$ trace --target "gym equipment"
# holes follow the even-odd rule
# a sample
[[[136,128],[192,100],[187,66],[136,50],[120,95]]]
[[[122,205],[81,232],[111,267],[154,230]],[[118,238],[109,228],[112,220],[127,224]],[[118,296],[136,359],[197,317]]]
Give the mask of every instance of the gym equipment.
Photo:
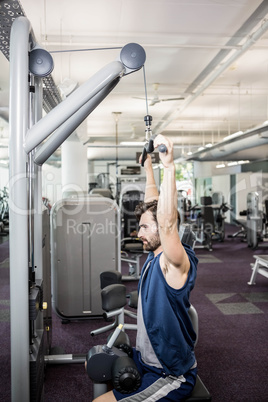
[[[43,49],[38,46],[35,47],[35,48],[30,51],[29,58],[29,69],[32,74],[39,77],[45,77],[51,73],[53,71],[54,65],[53,59],[49,52],[44,49]]]
[[[90,350],[87,357],[88,366],[87,367],[88,373],[94,382],[93,387],[93,394],[95,398],[107,392],[107,380],[111,380],[116,374],[111,374],[111,366],[115,365],[116,360],[119,364],[119,358],[121,359],[122,354],[117,351],[116,348],[108,349],[108,352],[106,345],[103,346],[99,345]],[[128,358],[125,362],[123,358],[120,362],[120,371],[116,365],[114,371],[114,372],[119,371],[119,375],[116,376],[123,379],[113,383],[114,387],[123,393],[122,386],[126,381],[127,387],[127,391],[130,392],[138,388],[138,381],[136,377],[136,370],[132,368],[131,359]],[[198,375],[197,380],[192,395],[185,400],[190,401],[211,401],[211,396],[209,392]],[[188,312],[192,322],[193,328],[196,334],[195,346],[197,345],[198,337],[198,315],[196,310],[193,305],[191,305]],[[116,388],[118,383],[120,384],[120,389]],[[121,285],[110,285],[116,287]],[[129,345],[128,341],[125,342]],[[121,345],[122,341],[120,341]]]
[[[123,226],[123,238],[127,238],[132,236],[133,232],[136,233],[138,232],[138,223],[134,213],[134,211],[137,205],[144,200],[144,192],[137,190],[128,190],[120,195],[120,200],[119,205],[121,213]]]
[[[44,102],[47,114],[42,118],[43,88],[43,78],[29,71],[29,54],[37,45],[30,23],[21,10],[21,16],[14,19],[11,29],[10,42],[10,142],[9,150],[10,166],[9,204],[10,208],[9,220],[10,226],[10,284],[11,304],[10,311],[11,333],[11,387],[12,401],[20,401],[39,400],[43,393],[43,381],[42,366],[37,371],[37,365],[45,360],[43,346],[44,330],[40,303],[34,304],[39,312],[33,315],[34,320],[29,326],[29,275],[31,280],[31,292],[36,294],[34,300],[41,300],[43,273],[42,250],[42,200],[41,189],[42,165],[74,131],[82,122],[113,89],[119,82],[121,78],[142,68],[145,61],[145,52],[141,46],[134,43],[126,45],[120,52],[120,57],[103,68],[71,94],[62,103],[58,92],[53,91],[56,87],[51,77],[44,77],[44,82],[49,83],[51,91],[47,90]],[[32,338],[33,345],[29,346],[30,328],[35,328],[36,337]],[[37,374],[34,382],[30,376],[33,372]],[[30,360],[34,371],[30,371]]]
[[[146,131],[145,129],[146,135],[146,142],[143,149],[142,154],[141,162],[141,166],[144,166],[144,163],[146,159],[148,153],[150,153],[154,152],[154,140],[157,135],[158,134],[151,135],[151,128],[152,116],[148,115],[147,114],[144,118],[144,119],[146,126]],[[159,152],[165,153],[166,151],[167,150],[165,145],[160,145],[158,148]]]
[[[215,227],[215,231],[213,235],[213,239],[217,239],[220,241],[224,241],[225,237],[225,220],[226,218],[225,213],[230,210],[230,211],[234,208],[229,204],[227,203],[222,200],[221,204],[214,204],[212,205],[214,212]]]
[[[191,224],[184,223],[186,224],[181,224],[179,228],[179,236],[181,240],[181,242],[188,245],[193,249],[195,248],[196,238],[196,236],[193,230],[192,229]]]
[[[109,180],[110,174],[108,173],[99,173],[96,178],[96,182],[92,183],[89,183],[89,194],[98,194],[109,198],[114,199]]]
[[[98,196],[87,196],[82,198],[66,198],[55,203],[51,211],[51,248],[52,270],[52,299],[53,307],[58,316],[64,320],[83,319],[102,315],[101,298],[99,290],[99,276],[101,271],[107,267],[115,271],[120,265],[120,212],[114,201],[109,198]],[[105,253],[103,253],[103,245],[105,245]]]
[[[268,238],[268,199],[266,199],[264,203],[264,207],[263,220],[263,234],[265,238]]]
[[[121,262],[127,262],[129,267],[129,274],[123,276],[123,280],[135,280],[139,279],[140,275],[140,259],[144,252],[143,247],[143,242],[139,238],[133,237],[122,238],[121,245]]]
[[[4,187],[3,190],[0,190],[0,236],[7,236],[9,233],[9,205],[8,200],[9,196],[7,187]]]
[[[195,246],[198,248],[206,248],[210,251],[213,251],[212,240],[224,241],[225,235],[225,221],[226,217],[225,214],[228,210],[232,210],[232,206],[227,203],[223,202],[220,204],[212,204],[212,197],[208,196],[205,196],[200,199],[201,207],[197,205],[191,208],[192,210],[199,211],[197,214],[196,222],[192,224],[192,228],[196,235],[196,241],[200,242],[202,246]],[[223,201],[223,198],[220,200]]]
[[[123,225],[123,234],[121,242],[121,261],[127,262],[129,265],[129,275],[124,275],[124,280],[135,280],[139,279],[140,273],[140,258],[144,253],[143,249],[143,245],[142,241],[137,238],[136,235],[138,232],[138,223],[134,213],[135,208],[140,202],[144,200],[144,192],[137,190],[129,190],[120,195],[120,207]]]
[[[259,196],[257,192],[250,192],[247,196],[247,238],[248,246],[254,249],[258,247],[259,242],[263,240],[262,228],[263,224],[262,212],[259,209]]]
[[[264,206],[266,212],[262,211],[259,206],[259,194],[256,192],[251,192],[247,194],[247,209],[240,212],[240,216],[246,216],[246,220],[233,220],[236,224],[240,225],[241,229],[228,237],[241,237],[247,241],[249,247],[253,249],[257,249],[259,247],[267,247],[268,243],[263,242],[268,238],[267,229],[267,200],[265,200]]]
[[[124,308],[127,303],[127,297],[130,297],[133,304],[133,297],[135,298],[134,293],[132,299],[130,295],[126,296],[126,287],[121,282],[122,277],[120,276],[111,275],[111,271],[106,271],[101,274],[103,280],[106,285],[101,291],[102,307],[104,312],[103,316],[105,320],[115,317],[114,322],[110,324],[92,331],[91,332],[91,336],[94,336],[104,332],[106,332],[114,328],[120,324],[124,325],[124,329],[134,330],[138,329],[136,324],[131,324],[125,323],[124,316],[125,314],[136,320],[137,318],[136,314]],[[138,308],[134,305],[130,305],[130,307]]]
[[[87,367],[87,372],[89,376],[94,383],[93,390],[93,395],[94,399],[107,391],[107,382],[112,380],[114,388],[122,393],[126,394],[134,391],[139,388],[141,379],[135,363],[131,357],[124,350],[131,351],[129,340],[126,334],[123,333],[124,337],[122,342],[122,336],[119,343],[117,342],[118,347],[114,346],[123,327],[124,326],[120,324],[115,330],[106,345],[97,345],[90,349],[86,357]],[[128,350],[125,346],[129,346]]]
[[[246,219],[233,219],[233,221],[238,227],[239,225],[239,230],[231,235],[228,235],[228,238],[238,238],[242,239],[242,241],[246,239],[247,237],[247,223]],[[245,209],[244,211],[240,211],[239,215],[241,216],[245,216],[247,215],[247,211]]]
[[[43,319],[45,332],[44,333],[44,354],[48,354],[51,352],[52,340],[52,331],[53,327],[52,318],[52,309],[51,286],[51,267],[50,228],[50,210],[49,206],[45,206],[43,203],[42,208],[42,253],[43,275],[43,299],[46,304],[46,308],[43,312]]]
[[[196,223],[192,225],[192,229],[195,233],[197,242],[201,243],[201,245],[195,245],[196,248],[206,248],[210,251],[212,251],[212,236],[215,230],[214,212],[212,206],[212,198],[209,196],[205,196],[200,199],[201,207],[199,207],[200,211],[197,216]]]
[[[110,189],[106,188],[100,188],[96,187],[98,188],[94,188],[90,190],[89,194],[91,195],[95,194],[99,195],[103,197],[111,198],[112,199],[114,198]]]
[[[216,204],[220,205],[224,203],[224,197],[222,192],[214,192],[214,194],[213,192],[211,196],[212,198],[212,204]]]
[[[252,274],[249,282],[247,283],[250,285],[256,285],[255,280],[258,273],[267,278],[268,278],[268,256],[266,255],[255,255],[253,256],[256,260],[254,264],[253,265],[252,270]]]
[[[126,289],[124,285],[122,285],[122,276],[120,272],[116,271],[105,271],[100,274],[101,295],[103,314],[104,319],[107,320],[108,318],[115,317],[115,320],[110,324],[96,330],[91,331],[91,336],[94,336],[104,332],[106,332],[118,326],[119,322],[118,318],[119,314],[123,312],[123,308],[126,304]]]
[[[182,223],[186,223],[190,221],[191,203],[191,202],[188,198],[187,192],[183,190],[179,190],[178,193],[178,210],[180,214],[181,220]]]

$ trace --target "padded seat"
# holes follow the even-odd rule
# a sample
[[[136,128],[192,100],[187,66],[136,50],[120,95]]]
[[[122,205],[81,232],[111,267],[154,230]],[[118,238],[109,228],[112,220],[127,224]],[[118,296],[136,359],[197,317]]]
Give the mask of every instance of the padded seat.
[[[131,307],[137,309],[138,301],[138,291],[136,290],[131,292],[130,292],[128,296],[127,297],[129,298],[129,302],[128,303],[129,307]]]
[[[135,253],[142,253],[144,252],[143,247],[143,242],[139,238],[133,237],[125,237],[127,238],[123,238],[121,242],[121,250],[126,252]]]
[[[103,289],[107,286],[113,284],[121,284],[122,282],[122,275],[119,271],[111,270],[112,271],[107,271],[101,272],[100,277],[100,281],[101,289]]]
[[[195,386],[193,391],[190,397],[188,397],[185,401],[189,402],[205,401],[211,401],[212,399],[211,395],[198,375],[197,378]]]
[[[107,312],[109,312],[113,310],[119,309],[125,306],[126,304],[126,287],[122,284],[113,284],[105,287],[101,292],[102,305],[102,309]]]
[[[200,378],[201,377],[197,376],[196,383],[194,389],[192,393],[185,401],[189,402],[192,401],[211,401],[211,396],[203,382]]]

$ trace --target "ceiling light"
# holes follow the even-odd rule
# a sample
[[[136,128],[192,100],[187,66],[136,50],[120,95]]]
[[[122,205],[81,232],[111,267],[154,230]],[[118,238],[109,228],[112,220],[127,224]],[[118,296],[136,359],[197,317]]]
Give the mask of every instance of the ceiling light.
[[[238,164],[237,162],[230,162],[226,165],[230,166],[234,166]]]
[[[192,156],[192,152],[190,151],[186,154],[190,156],[191,154]]]
[[[209,143],[204,146],[208,148],[212,147],[212,145],[213,144]]]
[[[205,149],[205,148],[201,146],[201,147],[198,148],[198,151],[201,151]]]
[[[241,164],[239,165],[249,163],[251,162],[248,160],[241,160],[237,162],[239,163],[237,164]]]
[[[221,163],[223,164],[220,164],[216,165],[216,168],[224,168],[225,166],[225,164]]]
[[[146,142],[134,142],[128,141],[130,142],[126,141],[120,142],[121,145],[130,146],[144,146]]]

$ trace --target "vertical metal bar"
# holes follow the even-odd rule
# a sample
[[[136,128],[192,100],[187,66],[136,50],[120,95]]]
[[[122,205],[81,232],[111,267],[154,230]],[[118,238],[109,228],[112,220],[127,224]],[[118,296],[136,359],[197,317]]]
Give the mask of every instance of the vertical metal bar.
[[[120,209],[117,204],[117,206],[114,206],[115,209],[116,207],[116,217],[115,222],[116,226],[115,231],[115,237],[117,254],[116,259],[115,269],[121,272],[121,214]]]
[[[33,231],[34,235],[33,239],[34,243],[33,254],[34,252],[34,264],[35,276],[36,280],[43,280],[43,231],[42,198],[42,167],[36,165],[33,161],[33,171],[34,183],[33,196],[34,218],[34,222]],[[34,95],[34,111],[33,125],[42,118],[43,88],[42,82],[42,78],[34,77],[34,82],[33,82],[35,90]],[[44,328],[44,315],[43,311],[39,311],[36,321],[36,328],[43,330]],[[33,152],[33,160],[35,157],[36,149]],[[44,301],[49,301],[45,299]]]
[[[27,202],[27,176],[26,167],[27,157],[23,146],[26,136],[28,120],[28,59],[30,24],[26,17],[18,17],[14,22],[11,29],[10,46],[10,142],[9,146],[10,152],[10,264],[10,294],[11,350],[11,394],[13,402],[22,401],[26,402],[30,400],[29,371],[29,318],[28,295],[28,238],[27,223],[28,219]]]
[[[34,189],[35,185],[34,168],[34,161],[33,163],[34,155],[34,150],[29,154],[28,163],[28,209],[29,213],[28,222],[28,232],[29,240],[28,244],[29,250],[29,272],[31,272],[31,276],[30,279],[33,279],[34,268],[35,264],[34,259]],[[28,116],[29,128],[33,126],[35,122],[35,105],[34,98],[35,100],[34,87],[34,79],[33,75],[30,75],[30,79],[29,83],[30,85],[29,100]]]
[[[82,269],[83,291],[83,313],[91,312],[92,308],[91,301],[92,294],[91,293],[91,264],[92,263],[91,258],[91,227],[90,222],[83,222],[82,227],[83,227],[82,234]]]
[[[35,180],[34,193],[34,258],[35,266],[36,274],[35,272],[36,279],[43,279],[43,269],[42,246],[43,235],[42,230],[43,230],[42,219],[42,166],[37,166],[34,162],[34,176]],[[42,103],[43,95],[42,78],[35,77],[34,82],[35,91],[34,98],[34,124],[42,118]],[[35,159],[35,152],[34,157]]]

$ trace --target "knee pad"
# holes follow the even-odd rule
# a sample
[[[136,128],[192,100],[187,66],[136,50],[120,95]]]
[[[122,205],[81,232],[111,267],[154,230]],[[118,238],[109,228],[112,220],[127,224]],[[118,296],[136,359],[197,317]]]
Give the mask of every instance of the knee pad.
[[[130,393],[138,389],[141,383],[141,378],[134,360],[127,356],[122,356],[117,359],[113,364],[112,369],[112,375],[113,385],[116,390],[124,394]]]

